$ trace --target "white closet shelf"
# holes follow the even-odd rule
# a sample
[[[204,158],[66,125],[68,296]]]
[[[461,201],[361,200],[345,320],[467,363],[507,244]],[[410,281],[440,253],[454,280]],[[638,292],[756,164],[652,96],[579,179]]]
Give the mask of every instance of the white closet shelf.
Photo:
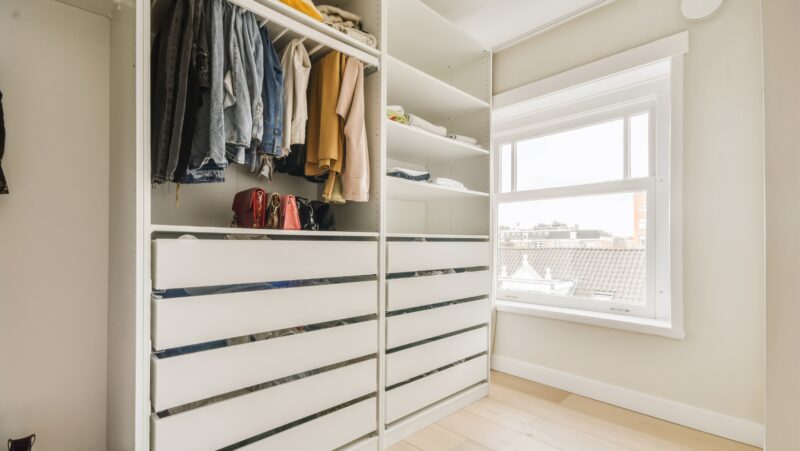
[[[414,239],[431,239],[454,240],[488,240],[490,235],[476,235],[442,234],[412,233],[387,233],[387,238]]]
[[[431,73],[445,72],[449,66],[458,65],[474,59],[487,50],[482,44],[420,0],[388,1],[387,15],[390,19],[391,25],[388,29],[388,53]]]
[[[229,0],[233,3],[251,12],[263,20],[267,20],[270,37],[273,41],[287,42],[291,39],[300,38],[305,38],[304,43],[313,59],[334,50],[354,57],[371,66],[378,67],[381,51],[354,39],[276,0]]]
[[[489,103],[463,91],[408,64],[390,56],[386,58],[388,73],[388,103],[392,105],[397,104],[403,106],[407,113],[413,113],[425,119],[432,120],[438,117],[449,117],[455,115],[463,115],[490,108]]]
[[[387,119],[387,142],[389,158],[409,162],[426,164],[435,163],[440,163],[479,156],[488,156],[489,152],[481,147],[464,143],[449,138],[436,135],[416,127],[406,125]]]
[[[469,190],[461,190],[423,182],[407,180],[396,177],[384,176],[387,187],[388,198],[397,200],[420,201],[453,200],[473,198],[489,197],[488,193]]]
[[[150,232],[182,233],[187,234],[226,234],[249,235],[297,236],[308,237],[350,237],[355,238],[359,237],[374,238],[380,235],[376,232],[324,231],[290,230],[268,229],[255,229],[220,227],[188,226],[180,225],[175,225],[153,224],[150,228]]]

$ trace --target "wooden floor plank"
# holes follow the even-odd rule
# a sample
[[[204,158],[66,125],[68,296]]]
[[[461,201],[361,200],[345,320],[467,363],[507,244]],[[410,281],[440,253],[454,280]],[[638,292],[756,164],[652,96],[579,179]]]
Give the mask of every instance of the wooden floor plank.
[[[486,398],[481,400],[465,409],[467,411],[483,418],[490,420],[564,450],[620,451],[626,451],[624,447],[602,440],[578,430],[536,415],[531,414],[491,399]]]
[[[759,449],[560,390],[502,373],[492,372],[489,396],[422,430],[391,447],[389,451],[453,451],[520,450],[547,451],[557,450],[574,451],[666,451],[681,450],[704,451],[755,451]]]
[[[386,449],[389,451],[421,451],[421,449],[414,446],[406,441],[401,441]]]
[[[485,446],[479,444],[438,424],[434,424],[426,428],[407,438],[406,441],[419,449],[427,451],[491,451],[491,449]]]
[[[518,432],[504,426],[482,418],[462,410],[439,421],[439,424],[452,431],[484,446],[492,450],[503,451],[517,451],[521,450],[542,451],[553,451],[559,449],[527,435]]]

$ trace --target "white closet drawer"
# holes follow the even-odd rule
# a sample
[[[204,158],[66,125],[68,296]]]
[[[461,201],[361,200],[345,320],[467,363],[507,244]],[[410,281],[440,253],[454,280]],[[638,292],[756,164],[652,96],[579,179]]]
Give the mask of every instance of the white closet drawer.
[[[389,349],[408,344],[489,322],[489,299],[466,302],[389,317],[387,321],[387,349]]]
[[[488,336],[487,327],[481,328],[393,353],[387,354],[386,359],[386,370],[387,386],[393,385],[483,352],[488,350]]]
[[[453,268],[461,268],[485,266],[489,266],[491,254],[490,243],[473,241],[465,242],[448,241],[444,242],[417,242],[393,241],[387,243],[388,272],[392,273]]]
[[[153,243],[153,285],[155,289],[164,289],[292,280],[367,275],[377,273],[377,242],[371,241],[259,240],[254,241],[174,239],[155,239]]]
[[[154,299],[152,303],[152,338],[154,349],[159,350],[305,325],[377,313],[377,281],[346,283],[190,297],[165,299]]]
[[[308,416],[375,392],[377,388],[377,372],[376,361],[374,359],[262,390],[160,419],[151,415],[152,450],[157,451],[188,451],[217,450]]]
[[[386,395],[386,422],[390,423],[430,405],[471,386],[487,379],[488,366],[486,356],[482,356],[388,391]]]
[[[491,277],[489,271],[471,271],[461,273],[393,279],[387,280],[388,310],[393,311],[477,296],[485,296],[489,294],[491,286]]]
[[[302,333],[161,359],[153,357],[151,361],[151,386],[152,402],[156,412],[288,376],[376,353],[377,331],[377,321],[374,320]]]
[[[241,450],[248,451],[300,450],[307,451],[328,451],[336,449],[370,433],[377,429],[376,414],[376,398],[371,398],[282,432],[241,448]]]

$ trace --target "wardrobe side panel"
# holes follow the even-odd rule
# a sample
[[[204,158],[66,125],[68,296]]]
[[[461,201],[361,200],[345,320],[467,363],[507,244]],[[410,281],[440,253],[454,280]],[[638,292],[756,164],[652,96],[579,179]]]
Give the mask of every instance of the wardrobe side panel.
[[[136,358],[137,302],[138,259],[137,236],[140,222],[137,218],[137,161],[136,92],[136,11],[133,5],[122,3],[122,9],[115,10],[111,19],[110,117],[109,228],[109,263],[108,324],[107,449],[111,451],[133,450],[135,446],[136,382],[137,362]]]

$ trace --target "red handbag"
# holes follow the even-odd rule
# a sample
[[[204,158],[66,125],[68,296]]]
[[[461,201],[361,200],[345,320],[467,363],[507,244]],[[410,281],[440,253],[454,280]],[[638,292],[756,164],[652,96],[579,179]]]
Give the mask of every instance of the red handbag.
[[[246,228],[264,228],[266,223],[267,194],[263,189],[257,188],[252,188],[247,190],[237,193],[234,198],[232,209],[234,213],[234,222],[237,227]]]
[[[280,219],[280,228],[286,230],[301,230],[301,225],[295,196],[291,195],[286,195],[281,198]]]

